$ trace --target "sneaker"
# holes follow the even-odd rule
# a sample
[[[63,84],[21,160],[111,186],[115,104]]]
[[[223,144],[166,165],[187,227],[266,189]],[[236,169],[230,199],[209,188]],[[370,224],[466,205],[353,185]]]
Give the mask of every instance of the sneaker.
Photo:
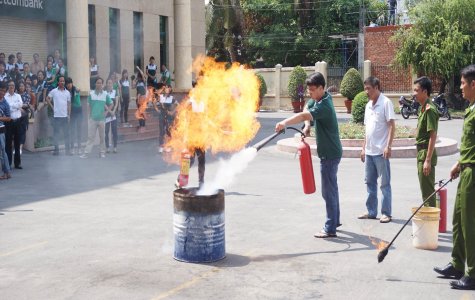
[[[391,217],[386,215],[382,215],[382,217],[380,219],[380,223],[387,223],[391,222]]]
[[[107,148],[106,151],[106,153],[110,153],[110,148]]]
[[[80,159],[81,158],[85,159],[88,158],[88,154],[86,153],[82,153],[84,154],[80,155]]]
[[[105,158],[106,157],[105,153],[100,153],[100,158]]]
[[[161,153],[162,153],[164,149],[162,148],[164,147],[159,147],[158,152]]]
[[[117,153],[117,148],[114,148],[113,151],[113,153]]]

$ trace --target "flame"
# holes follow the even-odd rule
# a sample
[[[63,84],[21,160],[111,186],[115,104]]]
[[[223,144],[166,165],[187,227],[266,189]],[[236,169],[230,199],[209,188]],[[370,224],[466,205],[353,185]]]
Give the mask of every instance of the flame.
[[[135,114],[136,119],[143,119],[143,120],[147,119],[146,112],[148,105],[148,103],[153,101],[153,94],[154,96],[153,88],[148,88],[148,91],[145,96],[139,96],[137,103],[138,106],[136,111]]]
[[[166,143],[166,147],[170,147],[174,150],[171,155],[165,158],[171,162],[179,162],[181,150],[198,148],[206,150],[210,150],[214,153],[219,152],[235,152],[243,148],[256,134],[260,126],[256,119],[255,111],[257,106],[259,94],[259,82],[253,71],[246,69],[237,63],[227,66],[223,63],[219,63],[208,57],[200,56],[194,62],[192,68],[195,73],[199,75],[196,86],[190,91],[185,100],[180,103],[177,109],[177,115],[171,129],[171,137]]]
[[[389,243],[382,240],[379,240],[370,236],[369,235],[369,239],[371,240],[371,243],[375,246],[378,251],[380,251],[386,248]]]

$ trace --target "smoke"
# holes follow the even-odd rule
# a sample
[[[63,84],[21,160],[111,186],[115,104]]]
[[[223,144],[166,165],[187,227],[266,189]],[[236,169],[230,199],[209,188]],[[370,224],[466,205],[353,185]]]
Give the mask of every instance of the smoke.
[[[253,147],[249,147],[251,148],[246,148],[237,153],[233,154],[230,159],[226,160],[221,160],[219,168],[213,181],[204,184],[202,188],[196,193],[199,195],[211,195],[217,193],[218,189],[224,189],[228,187],[234,180],[236,175],[242,173],[246,169],[248,165],[257,155],[257,150]]]

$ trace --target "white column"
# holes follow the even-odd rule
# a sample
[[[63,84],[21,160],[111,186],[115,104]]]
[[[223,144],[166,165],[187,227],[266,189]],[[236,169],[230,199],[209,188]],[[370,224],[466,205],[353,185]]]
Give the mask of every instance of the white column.
[[[277,64],[275,67],[274,82],[274,90],[276,106],[277,110],[280,110],[281,108],[281,74],[282,66],[281,64]]]
[[[371,62],[370,60],[366,60],[364,61],[363,74],[363,81],[367,78],[371,76]]]
[[[159,66],[163,63],[160,60],[160,23],[159,16],[143,12],[143,26],[144,48],[144,66],[140,66],[145,71],[145,66],[149,63],[149,59],[152,55],[155,59],[155,64]],[[157,72],[161,72],[158,69]]]
[[[175,53],[178,53],[175,57],[175,90],[189,90],[192,86],[192,75],[191,71],[192,59],[191,30],[191,5],[190,0],[176,0],[174,5],[175,11],[174,21],[175,43]]]
[[[321,61],[320,64],[320,72],[324,77],[326,84],[328,81],[328,65],[325,61]]]
[[[82,91],[89,91],[89,86],[90,75],[89,68],[89,43],[88,20],[88,1],[66,0],[67,39],[68,58],[68,74],[73,80],[75,85]]]

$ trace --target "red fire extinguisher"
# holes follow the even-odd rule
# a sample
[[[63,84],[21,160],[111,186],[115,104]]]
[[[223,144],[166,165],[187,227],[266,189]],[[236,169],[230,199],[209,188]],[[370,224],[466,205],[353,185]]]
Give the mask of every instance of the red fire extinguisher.
[[[310,146],[305,142],[303,137],[298,147],[298,152],[300,163],[302,178],[303,189],[305,194],[313,194],[316,190],[314,175]]]
[[[180,167],[179,182],[179,186],[182,187],[186,186],[188,183],[189,176],[190,162],[191,156],[188,150],[187,151],[186,149],[182,151],[181,156]]]
[[[436,195],[436,202],[437,208],[440,208],[440,212],[439,231],[441,233],[445,233],[446,231],[447,217],[447,189],[444,187],[440,189],[440,190]],[[438,181],[440,182],[438,184],[440,188],[442,185],[442,181]]]

